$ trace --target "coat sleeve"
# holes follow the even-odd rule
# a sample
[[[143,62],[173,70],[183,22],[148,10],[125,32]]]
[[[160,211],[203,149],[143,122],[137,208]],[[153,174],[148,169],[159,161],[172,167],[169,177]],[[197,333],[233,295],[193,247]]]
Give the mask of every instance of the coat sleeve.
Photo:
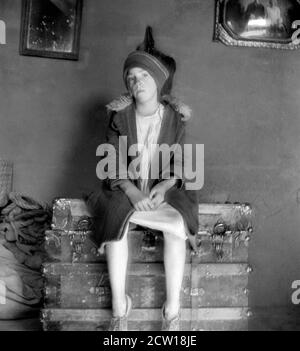
[[[180,127],[175,139],[176,142],[170,158],[170,162],[169,169],[163,170],[161,174],[160,181],[167,179],[174,178],[178,180],[176,185],[178,189],[183,189],[185,181],[184,166],[186,160],[184,159],[185,129],[185,123]]]
[[[124,139],[120,138],[122,136],[121,131],[121,123],[117,113],[112,113],[110,116],[110,120],[107,131],[106,136],[106,142],[111,145],[112,145],[115,151],[114,153],[108,155],[108,164],[112,165],[111,170],[107,174],[106,183],[110,190],[119,190],[121,184],[130,181],[128,176],[127,165],[127,146],[124,142]]]

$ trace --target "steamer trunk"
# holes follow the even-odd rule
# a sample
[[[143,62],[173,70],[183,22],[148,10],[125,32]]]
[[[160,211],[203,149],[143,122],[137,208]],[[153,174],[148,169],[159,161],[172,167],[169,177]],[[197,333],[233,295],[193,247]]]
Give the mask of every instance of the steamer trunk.
[[[242,204],[200,204],[199,209],[199,230],[196,236],[198,252],[192,252],[187,240],[185,272],[181,292],[181,330],[247,330],[248,320],[251,313],[248,308],[248,275],[252,271],[248,263],[248,246],[252,231],[250,206]],[[111,317],[111,294],[105,254],[100,254],[92,239],[93,221],[83,201],[79,199],[55,199],[53,207],[53,215],[52,230],[47,231],[45,245],[49,258],[48,263],[44,264],[45,290],[45,301],[42,319],[45,330],[106,330]],[[161,307],[165,300],[165,278],[163,260],[163,233],[131,224],[128,238],[129,242],[129,259],[127,279],[127,293],[132,297],[133,307],[129,320],[129,330],[161,330]]]

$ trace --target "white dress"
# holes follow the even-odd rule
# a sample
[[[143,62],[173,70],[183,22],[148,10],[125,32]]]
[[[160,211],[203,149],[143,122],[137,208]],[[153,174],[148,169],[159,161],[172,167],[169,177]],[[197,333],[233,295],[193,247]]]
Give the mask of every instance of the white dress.
[[[159,205],[157,209],[149,211],[135,211],[131,216],[124,230],[124,235],[126,235],[129,228],[130,223],[138,224],[139,225],[161,231],[165,234],[176,235],[176,236],[185,240],[188,238],[187,233],[187,228],[182,216],[177,210],[167,203],[164,202]],[[152,116],[140,116],[136,113],[136,119],[138,144],[138,148],[141,153],[140,169],[141,177],[141,189],[144,193],[149,194],[148,181],[148,175],[151,159],[156,149],[150,145],[156,144],[161,127],[163,117],[164,107],[161,103],[158,109]]]

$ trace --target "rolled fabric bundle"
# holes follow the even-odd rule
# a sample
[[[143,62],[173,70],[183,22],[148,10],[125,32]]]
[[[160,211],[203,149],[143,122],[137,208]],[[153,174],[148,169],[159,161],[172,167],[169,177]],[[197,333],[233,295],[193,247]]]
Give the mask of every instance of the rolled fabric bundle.
[[[8,223],[1,223],[0,226],[0,232],[5,238],[8,242],[14,242],[16,241],[16,237],[15,232],[12,226]]]
[[[9,242],[15,242],[16,240],[16,235],[14,230],[12,226],[8,223],[7,224],[7,229],[5,235],[6,240]]]
[[[50,228],[51,222],[51,211],[49,207],[43,206],[36,201],[28,197],[16,193],[10,192],[7,203],[0,210],[0,278],[6,283],[9,288],[5,308],[0,307],[0,319],[6,319],[23,316],[23,311],[31,310],[36,306],[40,306],[42,295],[44,281],[40,270],[43,262],[47,259],[47,255],[44,249],[45,230]],[[14,271],[10,272],[5,272],[8,268],[8,260],[3,258],[1,267],[1,251],[4,256],[8,255],[11,259]]]
[[[1,212],[5,226],[0,228],[0,232],[6,233],[4,236],[8,244],[13,244],[6,247],[12,251],[19,262],[33,269],[41,268],[40,267],[46,255],[44,249],[45,231],[51,227],[51,222],[52,216],[51,209],[47,205],[43,206],[39,203],[29,197],[13,192],[9,193],[9,202]]]
[[[39,203],[33,199],[29,197],[16,192],[10,192],[9,195],[9,199],[13,202],[18,206],[22,208],[27,210],[28,209],[34,210],[35,209],[40,209],[44,207]]]
[[[34,219],[34,221],[39,223],[47,221],[48,218],[49,220],[49,214],[48,213],[44,214],[45,215],[38,217],[40,216],[35,216]]]
[[[22,211],[22,209],[17,206],[12,209],[11,210],[8,214],[9,221],[10,220],[14,220],[15,216],[20,214]]]
[[[37,243],[37,239],[34,237],[28,234],[23,230],[21,231],[20,232],[18,236],[18,241],[21,243],[31,245],[35,245]]]
[[[9,205],[5,206],[6,207],[2,209],[1,213],[6,216],[7,215],[14,209],[18,206],[14,203],[10,203]]]
[[[19,249],[16,245],[15,243],[7,242],[6,242],[2,245],[11,252],[12,252],[17,261],[22,264],[25,262],[26,258],[26,254]]]
[[[27,266],[35,270],[38,270],[41,266],[43,262],[43,257],[40,255],[36,253],[31,256],[27,255],[26,256],[24,263]]]
[[[34,225],[34,219],[27,219],[29,220],[18,221],[19,223],[19,227],[21,228],[25,228],[31,226],[33,223]]]
[[[7,223],[3,223],[5,222],[1,223],[0,224],[0,232],[6,233],[5,232],[7,229]]]
[[[45,215],[45,211],[46,210],[42,209],[35,210],[23,211],[23,212],[15,216],[14,215],[14,220],[17,221],[30,219],[38,217],[41,217]]]
[[[31,256],[35,253],[34,252],[39,250],[40,249],[36,246],[38,245],[32,245],[24,244],[19,241],[17,241],[16,244],[17,248],[18,248],[24,253]]]
[[[13,221],[11,221],[10,224],[14,232],[16,240],[17,240],[19,232],[19,228],[17,224],[18,223],[16,223]]]

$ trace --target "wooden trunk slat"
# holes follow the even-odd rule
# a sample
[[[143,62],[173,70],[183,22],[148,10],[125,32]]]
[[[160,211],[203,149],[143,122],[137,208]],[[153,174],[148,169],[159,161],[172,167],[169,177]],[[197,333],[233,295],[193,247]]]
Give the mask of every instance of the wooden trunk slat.
[[[248,308],[200,308],[193,311],[190,309],[181,309],[181,330],[247,330],[248,324]],[[107,330],[111,316],[111,311],[106,309],[83,310],[69,309],[44,309],[42,315],[42,319],[45,330]],[[160,330],[161,324],[161,309],[133,309],[130,314],[128,321],[129,326],[129,330]]]
[[[220,320],[212,321],[203,321],[199,320],[192,323],[189,321],[184,321],[180,322],[180,331],[248,331],[248,320],[218,321]],[[43,330],[48,331],[95,331],[99,332],[108,330],[109,322],[100,323],[86,322],[43,322]],[[128,330],[131,331],[149,331],[147,332],[160,331],[161,329],[161,321],[128,321]]]
[[[74,308],[107,308],[111,306],[111,295],[109,279],[106,264],[45,264],[44,269],[44,275],[46,279],[45,300],[46,306],[51,307]],[[213,307],[230,306],[248,306],[247,288],[248,282],[248,264],[186,264],[181,293],[181,306],[195,308],[209,306]],[[128,268],[127,281],[127,291],[132,298],[134,308],[156,308],[162,306],[165,299],[165,280],[163,264],[154,263],[150,264],[130,264]]]
[[[50,319],[53,321],[81,321],[94,322],[110,320],[111,316],[111,309],[43,309],[42,313],[43,319]],[[201,308],[195,309],[195,315],[196,319],[209,320],[239,320],[248,318],[249,308],[241,307],[225,307],[221,308]],[[161,308],[137,309],[133,308],[130,313],[130,320],[142,321],[146,319],[151,320],[161,320]],[[191,309],[187,308],[181,308],[181,320],[190,320],[191,314]]]
[[[189,274],[192,268],[199,277],[204,276],[208,277],[212,276],[216,277],[221,276],[228,276],[232,275],[236,276],[240,275],[243,276],[248,274],[249,264],[240,263],[242,264],[230,263],[195,264],[185,263],[185,274]],[[45,263],[43,266],[43,271],[45,275],[66,275],[75,274],[79,275],[92,274],[96,274],[105,270],[106,272],[107,268],[106,263],[85,264],[75,263]],[[133,263],[128,265],[127,271],[129,275],[134,274],[135,276],[144,275],[164,276],[164,266],[160,263]]]

